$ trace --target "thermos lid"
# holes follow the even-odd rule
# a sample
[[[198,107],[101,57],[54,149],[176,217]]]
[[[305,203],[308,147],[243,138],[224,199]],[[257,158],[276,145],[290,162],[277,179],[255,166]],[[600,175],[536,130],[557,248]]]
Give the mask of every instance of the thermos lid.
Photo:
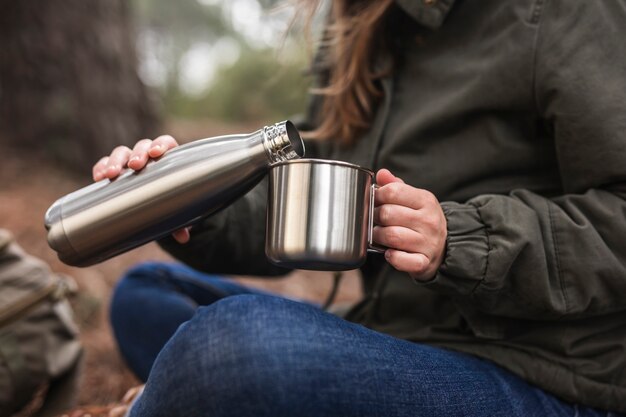
[[[271,162],[273,163],[300,158],[304,156],[305,150],[304,144],[297,129],[289,120],[269,126],[263,129],[265,140],[266,149]]]

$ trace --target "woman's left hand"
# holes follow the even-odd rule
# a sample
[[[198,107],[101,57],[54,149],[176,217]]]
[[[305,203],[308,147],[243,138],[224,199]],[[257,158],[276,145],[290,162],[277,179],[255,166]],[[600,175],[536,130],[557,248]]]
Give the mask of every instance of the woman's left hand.
[[[373,238],[374,242],[390,248],[385,251],[385,258],[392,266],[398,270],[406,272],[414,279],[421,281],[426,281],[434,277],[444,258],[447,233],[447,223],[442,209],[437,199],[431,192],[413,187],[409,185],[386,169],[382,169],[376,174],[377,183],[380,188],[376,190],[375,201]]]

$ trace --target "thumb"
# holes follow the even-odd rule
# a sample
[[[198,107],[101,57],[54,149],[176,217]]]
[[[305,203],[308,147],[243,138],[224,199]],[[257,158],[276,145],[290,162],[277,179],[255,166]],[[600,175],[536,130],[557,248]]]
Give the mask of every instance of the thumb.
[[[387,169],[381,169],[377,172],[376,177],[376,181],[377,185],[381,187],[390,183],[397,182],[404,183],[404,181],[400,178],[395,176]]]

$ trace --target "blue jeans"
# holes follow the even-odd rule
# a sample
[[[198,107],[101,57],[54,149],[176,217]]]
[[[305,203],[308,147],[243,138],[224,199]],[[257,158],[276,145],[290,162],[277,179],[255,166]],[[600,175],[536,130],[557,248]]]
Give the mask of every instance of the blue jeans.
[[[343,416],[608,416],[613,414],[564,402],[492,363],[469,355],[390,337],[324,312],[312,305],[288,300],[251,290],[221,278],[204,275],[183,266],[162,264],[146,264],[132,270],[119,284],[114,295],[111,313],[113,327],[122,352],[132,369],[147,380],[145,391],[132,408],[131,417],[154,416],[272,416]]]

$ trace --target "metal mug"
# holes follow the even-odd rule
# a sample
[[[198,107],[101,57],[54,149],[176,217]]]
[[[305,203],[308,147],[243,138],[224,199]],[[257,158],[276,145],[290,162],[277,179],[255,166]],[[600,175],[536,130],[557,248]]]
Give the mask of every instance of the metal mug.
[[[382,253],[385,249],[372,244],[373,215],[375,186],[373,172],[353,164],[337,161],[313,159],[300,159],[276,163],[270,168],[266,242],[266,255],[273,264],[290,268],[334,271],[356,269],[364,263],[368,252]]]

